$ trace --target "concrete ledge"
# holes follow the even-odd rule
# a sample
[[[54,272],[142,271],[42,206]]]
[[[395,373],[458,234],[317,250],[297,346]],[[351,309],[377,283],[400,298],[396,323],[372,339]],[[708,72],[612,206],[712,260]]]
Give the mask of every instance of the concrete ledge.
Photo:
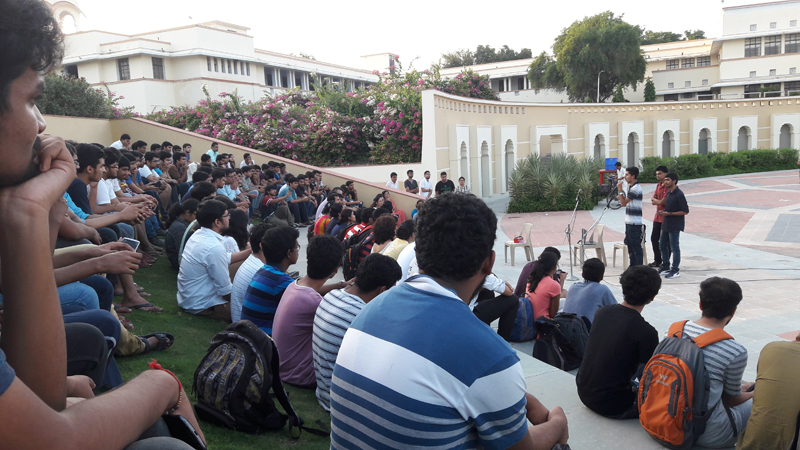
[[[575,371],[565,372],[542,362],[525,353],[520,348],[532,347],[530,343],[513,343],[521,362],[529,393],[535,396],[548,408],[559,406],[563,408],[568,418],[570,435],[569,443],[571,448],[578,450],[590,449],[594,450],[607,449],[661,450],[666,448],[655,441],[644,431],[638,420],[614,420],[603,417],[593,412],[583,405],[578,395],[575,380]],[[703,447],[696,446],[692,449],[703,449]]]

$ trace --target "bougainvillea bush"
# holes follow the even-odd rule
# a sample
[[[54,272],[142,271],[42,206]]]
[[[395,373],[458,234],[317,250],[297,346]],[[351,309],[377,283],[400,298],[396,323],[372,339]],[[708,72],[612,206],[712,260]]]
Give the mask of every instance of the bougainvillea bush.
[[[419,162],[421,158],[422,136],[421,90],[432,89],[468,97],[497,100],[488,78],[466,70],[453,79],[442,79],[437,67],[425,71],[403,70],[398,59],[394,74],[372,72],[380,78],[377,84],[351,92],[326,79],[319,80],[313,92],[287,91],[275,96],[267,96],[255,102],[245,102],[235,93],[221,93],[218,99],[212,99],[205,89],[206,99],[194,106],[180,107],[147,115],[148,119],[218,139],[319,166],[333,166]]]

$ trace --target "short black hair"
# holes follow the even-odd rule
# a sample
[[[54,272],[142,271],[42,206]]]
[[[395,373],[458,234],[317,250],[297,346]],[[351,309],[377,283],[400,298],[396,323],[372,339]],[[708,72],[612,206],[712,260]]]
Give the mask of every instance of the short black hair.
[[[212,142],[211,145],[211,147],[217,146],[220,144],[217,142]]]
[[[186,158],[186,154],[182,152],[175,152],[172,154],[173,160],[173,162],[182,158]]]
[[[160,151],[162,147],[161,145],[157,143],[154,143],[150,145],[150,150],[151,152],[155,152]]]
[[[200,160],[202,162],[210,161],[211,160],[211,156],[207,154],[202,154]]]
[[[64,54],[63,37],[58,23],[47,4],[40,0],[30,0],[26,1],[3,1],[0,16],[0,46],[3,50],[3,63],[0,67],[0,113],[6,113],[10,107],[9,101],[11,84],[29,69],[39,72],[45,72],[60,64]]]
[[[426,202],[426,206],[419,212],[417,222],[416,251],[417,259],[420,270],[429,275],[449,280],[460,281],[474,276],[480,269],[484,262],[491,254],[496,237],[497,221],[495,213],[480,199],[472,195],[457,195],[448,193],[434,198]]]
[[[104,151],[91,144],[82,143],[77,145],[76,151],[78,159],[79,165],[77,172],[81,173],[85,172],[88,167],[96,167],[105,156]]]
[[[184,143],[182,147],[184,149],[188,147],[192,147],[192,144],[188,143]]]
[[[196,219],[200,226],[206,228],[211,228],[216,220],[220,220],[224,215],[228,209],[224,203],[215,199],[203,201],[199,204]]]
[[[120,138],[120,142],[122,140],[130,140],[131,138],[129,134],[125,133],[123,133]]]
[[[209,178],[214,169],[213,166],[203,165],[199,165],[201,166],[197,166],[196,172],[203,172],[209,175]]]
[[[397,229],[396,234],[397,238],[407,241],[411,236],[414,232],[415,225],[415,221],[411,219],[408,219],[401,224]]]
[[[219,196],[215,196],[215,199],[225,204],[227,209],[234,209],[238,206],[231,199],[224,195],[217,195]]]
[[[638,265],[630,267],[621,274],[620,281],[623,293],[624,301],[629,304],[635,306],[646,305],[657,295],[660,289],[662,281],[658,273],[655,269],[642,265]]]
[[[146,150],[147,145],[146,141],[138,140],[131,145],[131,150],[135,152],[139,149],[144,147]]]
[[[246,153],[243,155],[243,159],[247,159],[246,158],[251,156],[250,153]]]
[[[210,178],[209,174],[203,171],[198,171],[193,172],[191,179],[193,184],[198,183],[202,181],[206,181]]]
[[[582,274],[583,278],[589,281],[598,282],[602,281],[604,274],[605,270],[605,266],[601,260],[597,258],[590,258],[585,261],[582,268]]]
[[[287,175],[285,178],[285,182],[286,184],[290,184],[298,181],[297,178],[291,175]]]
[[[350,216],[353,216],[355,213],[350,208],[342,210],[339,216],[340,218],[340,223],[342,222],[349,221]]]
[[[407,175],[413,173],[414,171],[410,169],[408,170],[407,171]]]
[[[658,172],[661,172],[665,174],[667,174],[669,171],[667,167],[663,165],[661,165],[656,168],[657,173]]]
[[[202,181],[194,184],[190,191],[190,198],[193,198],[199,201],[201,201],[207,197],[215,194],[217,190],[214,185],[207,181]]]
[[[391,214],[391,212],[386,209],[382,208],[374,208],[372,215],[373,223],[377,221],[382,216]]]
[[[167,151],[160,151],[159,153],[159,157],[162,162],[166,160],[167,159],[171,159],[172,157],[172,153]]]
[[[638,179],[638,176],[640,172],[638,168],[639,167],[633,166],[626,168],[626,172]]]
[[[251,247],[252,253],[255,255],[259,254],[262,251],[261,246],[261,242],[265,233],[270,229],[278,225],[272,223],[263,222],[255,225],[251,227],[250,232],[250,237],[249,239]]]
[[[388,289],[394,286],[402,277],[402,271],[396,260],[388,256],[375,253],[367,256],[358,267],[355,280],[355,284],[361,292],[371,292],[379,288],[384,287]]]
[[[162,145],[162,148],[167,146],[171,147],[174,145],[168,141],[163,141],[161,145]]]
[[[397,221],[395,217],[390,215],[385,215],[376,220],[373,229],[373,237],[375,243],[383,243],[395,238],[396,225]]]
[[[339,218],[339,217],[342,212],[344,208],[342,204],[336,203],[332,203],[330,209],[330,216],[333,218]]]
[[[458,181],[464,180],[466,179],[462,176],[460,177],[459,177]]]
[[[397,173],[396,172],[392,172],[391,171],[390,178],[392,177],[396,177],[397,175]]]
[[[227,158],[226,154],[222,153],[219,153],[216,158],[215,162],[219,163],[220,160],[225,159]]]
[[[444,171],[443,170],[440,174],[440,176],[445,176],[448,174]]]
[[[160,158],[160,156],[158,152],[152,151],[148,151],[150,152],[146,152],[144,156],[145,161],[149,162],[153,160],[155,158]]]
[[[130,167],[130,160],[127,158],[123,156],[123,157],[119,159],[119,166],[120,168],[125,167]]]
[[[621,167],[622,165],[622,163],[618,161],[615,164],[616,167]]]
[[[665,178],[669,178],[673,181],[677,183],[678,181],[678,177],[677,173],[673,172],[670,172],[666,174]]]
[[[704,280],[700,285],[700,302],[702,309],[702,316],[714,319],[720,320],[733,315],[743,297],[741,287],[734,281],[730,279],[715,276]]]
[[[211,181],[214,182],[219,179],[223,178],[226,176],[226,172],[224,170],[220,169],[214,169],[211,173]]]
[[[109,166],[113,164],[118,163],[119,159],[116,152],[114,151],[110,148],[107,148],[103,150],[105,161],[104,161],[106,166]]]
[[[551,246],[547,246],[542,252],[543,253],[547,252],[551,253],[554,253],[559,261],[561,258],[561,252],[556,248]]]
[[[318,280],[328,278],[338,267],[344,254],[344,248],[342,242],[331,235],[322,234],[313,237],[309,242],[307,248],[307,276],[312,279]]]
[[[345,182],[345,186],[349,186],[348,187],[354,184],[354,181],[352,180],[348,180]]]
[[[371,219],[372,219],[375,208],[367,207],[368,208],[363,208],[359,210],[360,214],[357,215],[362,223],[367,223]]]
[[[284,259],[288,256],[288,253],[296,248],[299,231],[294,228],[279,226],[269,230],[265,233],[261,243],[262,253],[264,256],[266,263],[275,266],[280,265]]]

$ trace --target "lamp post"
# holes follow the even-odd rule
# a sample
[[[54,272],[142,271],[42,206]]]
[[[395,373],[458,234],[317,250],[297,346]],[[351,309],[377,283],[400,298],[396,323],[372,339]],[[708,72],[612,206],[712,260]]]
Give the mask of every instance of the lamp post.
[[[601,74],[606,71],[605,70],[601,70],[598,74],[597,81],[597,95],[596,99],[597,103],[601,102],[599,100],[600,80],[600,74]]]

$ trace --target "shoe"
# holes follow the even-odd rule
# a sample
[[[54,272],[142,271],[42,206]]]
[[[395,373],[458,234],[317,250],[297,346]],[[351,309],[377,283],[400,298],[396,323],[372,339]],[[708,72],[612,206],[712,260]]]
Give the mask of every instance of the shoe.
[[[668,274],[672,272],[670,269],[663,269],[659,271],[659,275],[662,276],[668,275]]]
[[[662,264],[659,262],[653,262],[649,264],[646,266],[657,269],[661,267]]]
[[[680,272],[678,271],[670,271],[665,277],[665,278],[670,279],[679,278],[680,276]]]

